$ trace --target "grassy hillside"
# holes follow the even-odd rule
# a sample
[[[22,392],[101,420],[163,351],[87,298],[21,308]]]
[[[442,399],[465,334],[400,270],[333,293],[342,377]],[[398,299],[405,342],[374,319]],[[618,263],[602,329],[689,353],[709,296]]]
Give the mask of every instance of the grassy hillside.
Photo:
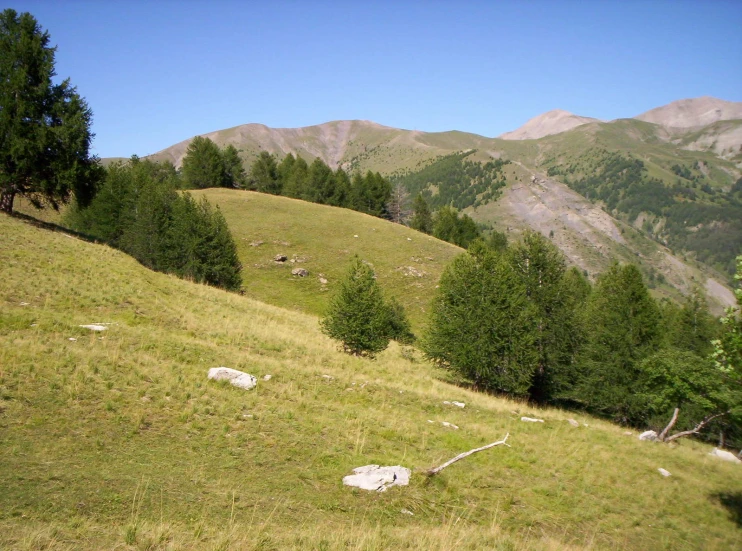
[[[569,426],[566,412],[534,409],[452,386],[441,379],[443,374],[420,360],[405,359],[395,346],[371,361],[346,356],[318,332],[316,318],[149,271],[115,250],[43,230],[0,216],[0,263],[3,267],[0,320],[0,549],[52,549],[347,549],[362,550],[403,549],[733,549],[742,545],[739,515],[742,486],[739,467],[707,457],[708,447],[685,440],[677,448],[640,442],[617,426],[579,415],[580,428]],[[340,480],[356,466],[372,463],[408,466],[414,470],[410,486],[378,494],[343,487]],[[222,364],[261,376],[257,389],[249,392],[205,380],[208,368]],[[467,458],[429,480],[421,472],[463,451],[503,438],[509,432],[508,444]],[[80,324],[109,323],[107,331],[93,334]],[[543,417],[544,424],[521,423],[520,415]],[[463,400],[464,410],[442,404],[444,400]],[[461,430],[444,428],[439,421],[454,422]],[[665,479],[656,471],[661,466],[673,474]]]
[[[243,265],[243,286],[248,296],[276,305],[318,315],[324,314],[326,306],[338,282],[344,275],[354,254],[371,263],[384,290],[401,300],[416,330],[421,329],[425,314],[443,269],[462,249],[414,230],[354,211],[310,203],[298,200],[253,192],[218,189],[191,192],[197,197],[202,195],[221,209],[236,239],[240,259]],[[290,275],[294,268],[307,268],[310,276],[302,278]],[[287,255],[288,261],[278,264],[272,259],[279,254]],[[328,281],[321,284],[321,277]]]

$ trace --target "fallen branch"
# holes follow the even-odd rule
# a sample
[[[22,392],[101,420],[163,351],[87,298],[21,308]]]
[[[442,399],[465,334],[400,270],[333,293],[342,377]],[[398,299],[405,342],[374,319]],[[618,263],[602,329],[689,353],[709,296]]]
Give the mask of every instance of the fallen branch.
[[[689,435],[696,434],[704,427],[714,419],[725,415],[730,412],[724,412],[708,416],[697,425],[693,429],[677,433],[669,437],[664,440],[666,442],[670,442],[678,438]]]
[[[507,438],[509,437],[509,433],[507,433],[503,440],[492,443],[485,446],[468,451],[460,454],[436,468],[430,469],[427,473],[428,476],[432,476],[437,474],[445,468],[458,461],[470,455],[496,446],[503,445],[510,447],[506,442]]]
[[[675,408],[671,421],[669,423],[661,433],[658,437],[659,440],[664,442],[667,435],[672,428],[675,424],[677,420],[679,412],[679,408]]]

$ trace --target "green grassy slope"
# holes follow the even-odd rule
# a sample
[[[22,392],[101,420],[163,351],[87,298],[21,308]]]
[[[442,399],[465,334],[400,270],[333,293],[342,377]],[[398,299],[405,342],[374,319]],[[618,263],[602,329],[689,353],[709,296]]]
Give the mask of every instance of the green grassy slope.
[[[386,292],[400,300],[417,330],[421,329],[434,289],[445,266],[463,250],[452,245],[403,226],[350,210],[314,204],[298,200],[253,192],[219,189],[192,192],[195,197],[204,196],[222,211],[236,240],[243,269],[243,286],[247,295],[272,304],[318,315],[323,314],[334,289],[347,270],[354,253],[373,266],[380,284]],[[302,278],[290,275],[293,268],[303,268],[309,270],[309,277]],[[285,264],[272,261],[277,254],[285,254],[289,259]],[[320,283],[320,276],[327,280],[327,284]],[[302,262],[291,263],[293,257]]]
[[[148,271],[122,253],[1,216],[0,221],[0,305],[0,549],[138,549],[412,549],[733,549],[742,544],[742,535],[733,515],[742,494],[740,467],[707,457],[708,447],[684,440],[675,448],[640,442],[616,426],[578,415],[589,426],[570,427],[565,412],[532,408],[448,385],[439,378],[442,374],[423,362],[406,360],[395,346],[373,361],[347,357],[318,332],[316,318]],[[408,466],[414,470],[410,486],[378,494],[346,489],[340,481],[353,467],[372,463]],[[207,368],[223,365],[273,377],[250,392],[206,381]],[[466,450],[500,439],[510,432],[509,444],[463,459],[430,481],[420,472]],[[92,334],[79,324],[110,323],[108,331]],[[519,422],[520,414],[545,418],[543,425]],[[444,399],[467,402],[465,410],[443,405]],[[462,427],[457,432],[439,425],[444,420]],[[669,479],[658,475],[659,466],[673,473]]]

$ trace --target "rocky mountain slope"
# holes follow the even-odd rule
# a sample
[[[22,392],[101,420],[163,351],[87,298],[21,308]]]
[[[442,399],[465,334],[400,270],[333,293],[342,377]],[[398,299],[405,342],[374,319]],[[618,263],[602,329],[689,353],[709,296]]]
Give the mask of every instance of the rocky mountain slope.
[[[634,117],[636,119],[674,129],[697,129],[721,121],[742,119],[742,102],[732,102],[705,96],[698,98],[686,99],[674,101],[664,106],[658,107]]]
[[[310,160],[318,156],[333,168],[340,166],[351,172],[371,170],[390,176],[418,171],[442,156],[461,151],[473,151],[466,159],[484,162],[494,159],[507,159],[506,184],[499,200],[462,207],[475,219],[505,231],[518,232],[530,227],[551,235],[572,262],[592,274],[602,271],[612,259],[639,260],[648,278],[657,280],[658,293],[685,293],[693,285],[706,286],[718,308],[728,302],[729,265],[742,248],[742,184],[742,136],[741,103],[727,102],[708,97],[674,102],[634,118],[603,122],[555,110],[498,139],[457,131],[430,133],[391,128],[368,121],[336,121],[303,128],[277,130],[255,123],[205,134],[219,145],[235,144],[247,165],[263,150],[281,156],[291,152]],[[152,156],[180,164],[189,143],[188,139]],[[636,169],[631,180],[625,172],[610,173],[619,165]]]

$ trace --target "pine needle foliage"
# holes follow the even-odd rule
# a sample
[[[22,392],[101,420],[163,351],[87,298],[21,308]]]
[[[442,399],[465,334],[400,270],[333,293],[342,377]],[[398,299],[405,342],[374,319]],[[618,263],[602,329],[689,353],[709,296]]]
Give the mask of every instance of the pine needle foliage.
[[[410,326],[401,304],[395,301],[385,301],[382,291],[375,278],[373,270],[356,255],[345,277],[340,283],[338,292],[332,299],[327,313],[320,323],[323,332],[330,337],[342,342],[344,351],[352,355],[372,357],[376,354],[386,349],[391,339],[406,343],[411,342],[414,338],[410,330]]]

